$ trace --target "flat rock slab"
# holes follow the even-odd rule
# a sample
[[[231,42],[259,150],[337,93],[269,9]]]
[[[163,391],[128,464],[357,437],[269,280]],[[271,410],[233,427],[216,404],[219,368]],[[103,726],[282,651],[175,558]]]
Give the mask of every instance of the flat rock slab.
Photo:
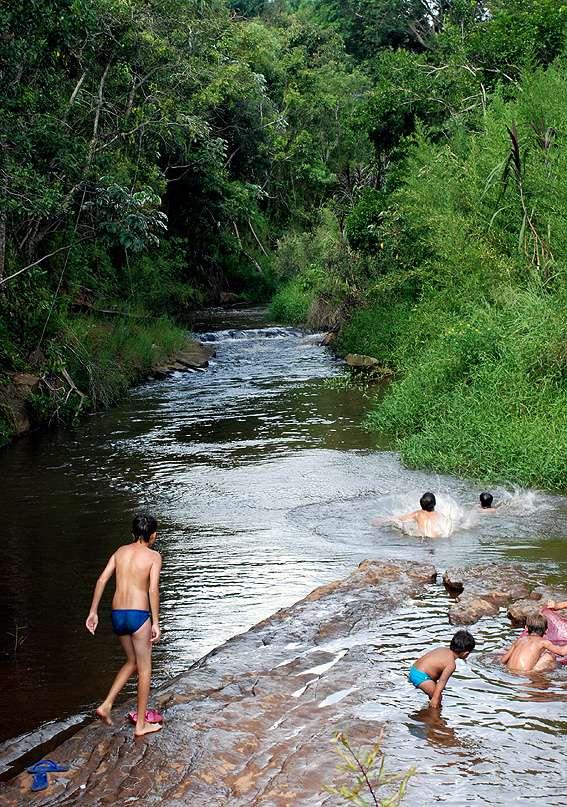
[[[448,569],[443,576],[443,582],[448,591],[459,596],[449,609],[449,623],[457,625],[471,625],[483,617],[496,614],[502,606],[530,598],[535,585],[522,566],[515,564],[481,564],[468,567],[453,567]],[[534,599],[540,599],[536,592]]]
[[[210,358],[216,356],[216,350],[212,347],[196,341],[191,340],[186,343],[183,349],[176,354],[171,360],[156,367],[150,372],[150,377],[157,378],[164,378],[175,372],[184,372],[190,370],[200,370],[208,368]]]
[[[337,803],[323,790],[327,784],[340,782],[333,739],[337,731],[346,732],[355,748],[375,741],[382,727],[375,721],[364,721],[353,712],[358,704],[377,700],[388,685],[377,662],[383,650],[371,626],[437,577],[433,566],[405,561],[365,562],[348,579],[323,586],[289,609],[285,609],[207,655],[151,699],[164,711],[165,723],[162,733],[134,741],[131,726],[120,725],[110,728],[98,723],[87,726],[48,756],[72,766],[70,772],[50,776],[49,790],[32,795],[30,774],[23,773],[5,786],[0,802],[5,805],[56,804],[120,805],[130,803],[180,805],[294,807]],[[127,704],[116,709],[116,720],[131,707]]]

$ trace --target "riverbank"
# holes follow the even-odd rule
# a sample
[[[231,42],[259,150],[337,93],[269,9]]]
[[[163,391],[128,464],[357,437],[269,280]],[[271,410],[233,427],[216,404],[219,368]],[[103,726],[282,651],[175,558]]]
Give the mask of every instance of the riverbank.
[[[87,414],[113,406],[132,386],[148,378],[163,378],[171,372],[205,368],[214,351],[187,337],[187,331],[163,316],[153,321],[146,317],[132,318],[124,315],[114,319],[98,319],[92,316],[75,316],[56,340],[47,344],[45,350],[36,350],[19,370],[0,373],[0,446],[17,437],[37,429],[68,424]]]

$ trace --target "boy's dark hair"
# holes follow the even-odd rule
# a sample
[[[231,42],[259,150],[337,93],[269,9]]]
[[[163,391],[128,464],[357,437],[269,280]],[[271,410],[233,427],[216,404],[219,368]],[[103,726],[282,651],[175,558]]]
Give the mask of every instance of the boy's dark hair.
[[[459,630],[454,635],[450,644],[450,649],[457,654],[461,654],[467,652],[471,652],[475,647],[475,638],[466,630]]]
[[[486,509],[491,507],[493,502],[493,495],[488,492],[482,492],[479,497],[480,499],[480,503],[482,508]]]
[[[420,500],[420,505],[422,509],[428,512],[433,512],[435,508],[436,504],[436,498],[434,494],[430,492],[425,492],[422,496]]]
[[[546,617],[540,614],[534,614],[527,617],[526,626],[529,634],[535,633],[543,637],[547,629],[548,624]]]
[[[157,521],[153,516],[146,514],[137,514],[133,520],[132,529],[132,534],[136,540],[143,539],[145,542],[149,542],[150,538],[157,530],[158,526]]]

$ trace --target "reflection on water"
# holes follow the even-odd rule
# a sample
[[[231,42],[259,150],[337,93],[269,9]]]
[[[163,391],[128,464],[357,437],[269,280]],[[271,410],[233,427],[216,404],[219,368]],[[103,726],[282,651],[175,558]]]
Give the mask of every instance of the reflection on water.
[[[150,508],[160,520],[159,547],[163,554],[163,640],[155,650],[155,684],[184,670],[192,660],[321,584],[350,572],[355,564],[366,557],[426,558],[440,569],[459,563],[522,559],[544,580],[566,583],[567,500],[562,497],[494,491],[503,506],[494,516],[476,518],[477,488],[465,481],[404,469],[395,453],[372,451],[376,438],[358,425],[369,403],[358,391],[332,388],[325,380],[341,370],[333,356],[296,330],[261,327],[257,318],[243,312],[232,325],[200,327],[218,351],[207,372],[180,375],[140,387],[115,411],[91,418],[76,430],[23,440],[0,456],[4,522],[4,570],[0,596],[3,625],[0,635],[0,710],[11,719],[0,728],[5,738],[92,706],[109,685],[121,655],[108,625],[109,594],[101,605],[101,625],[94,640],[83,628],[94,581],[108,555],[127,538],[133,510]],[[506,782],[520,783],[528,803],[559,804],[560,753],[565,725],[566,670],[540,682],[515,678],[485,657],[510,642],[514,634],[505,619],[479,624],[480,652],[451,681],[440,719],[423,713],[423,697],[407,685],[402,670],[427,647],[450,636],[443,592],[434,587],[428,595],[374,628],[382,633],[385,688],[372,703],[358,704],[364,715],[391,721],[386,740],[396,765],[417,764],[425,797],[413,802],[505,804]],[[425,489],[450,497],[468,514],[448,538],[432,540],[403,535],[391,526],[372,527],[372,519],[398,506],[414,510]],[[20,643],[14,653],[16,626]]]

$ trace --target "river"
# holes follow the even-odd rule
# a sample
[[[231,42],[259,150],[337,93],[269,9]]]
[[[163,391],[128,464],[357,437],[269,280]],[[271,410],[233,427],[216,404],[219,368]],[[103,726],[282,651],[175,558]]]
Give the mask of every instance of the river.
[[[372,517],[415,502],[426,488],[458,501],[463,512],[473,513],[479,489],[465,481],[405,469],[394,452],[377,449],[377,437],[360,427],[364,415],[377,393],[354,389],[331,380],[342,372],[340,364],[316,339],[297,330],[265,325],[262,311],[208,312],[207,321],[195,326],[202,339],[215,345],[218,353],[207,371],[181,374],[137,387],[117,409],[91,417],[74,429],[27,437],[0,454],[4,570],[1,587],[0,730],[5,750],[17,734],[28,745],[73,723],[92,709],[111,682],[121,655],[108,625],[109,593],[101,606],[101,625],[94,639],[83,627],[97,574],[117,544],[128,540],[132,514],[139,509],[152,511],[160,522],[158,546],[163,555],[162,602],[163,639],[154,654],[154,685],[163,683],[214,647],[325,582],[346,575],[364,558],[397,557],[431,561],[441,570],[454,564],[521,560],[543,581],[567,584],[567,498],[501,487],[493,492],[503,507],[493,516],[468,519],[468,526],[434,542],[403,535],[392,528],[371,526]],[[423,718],[421,696],[409,688],[399,672],[433,641],[445,641],[451,630],[446,621],[446,595],[439,585],[378,627],[391,651],[384,662],[384,673],[393,684],[375,704],[361,704],[364,716],[389,721],[388,752],[394,767],[414,763],[422,776],[420,796],[415,788],[406,803],[564,804],[567,668],[537,681],[506,675],[490,656],[515,636],[505,617],[479,623],[474,629],[481,650],[454,676],[439,725]],[[521,796],[508,797],[511,773]]]

